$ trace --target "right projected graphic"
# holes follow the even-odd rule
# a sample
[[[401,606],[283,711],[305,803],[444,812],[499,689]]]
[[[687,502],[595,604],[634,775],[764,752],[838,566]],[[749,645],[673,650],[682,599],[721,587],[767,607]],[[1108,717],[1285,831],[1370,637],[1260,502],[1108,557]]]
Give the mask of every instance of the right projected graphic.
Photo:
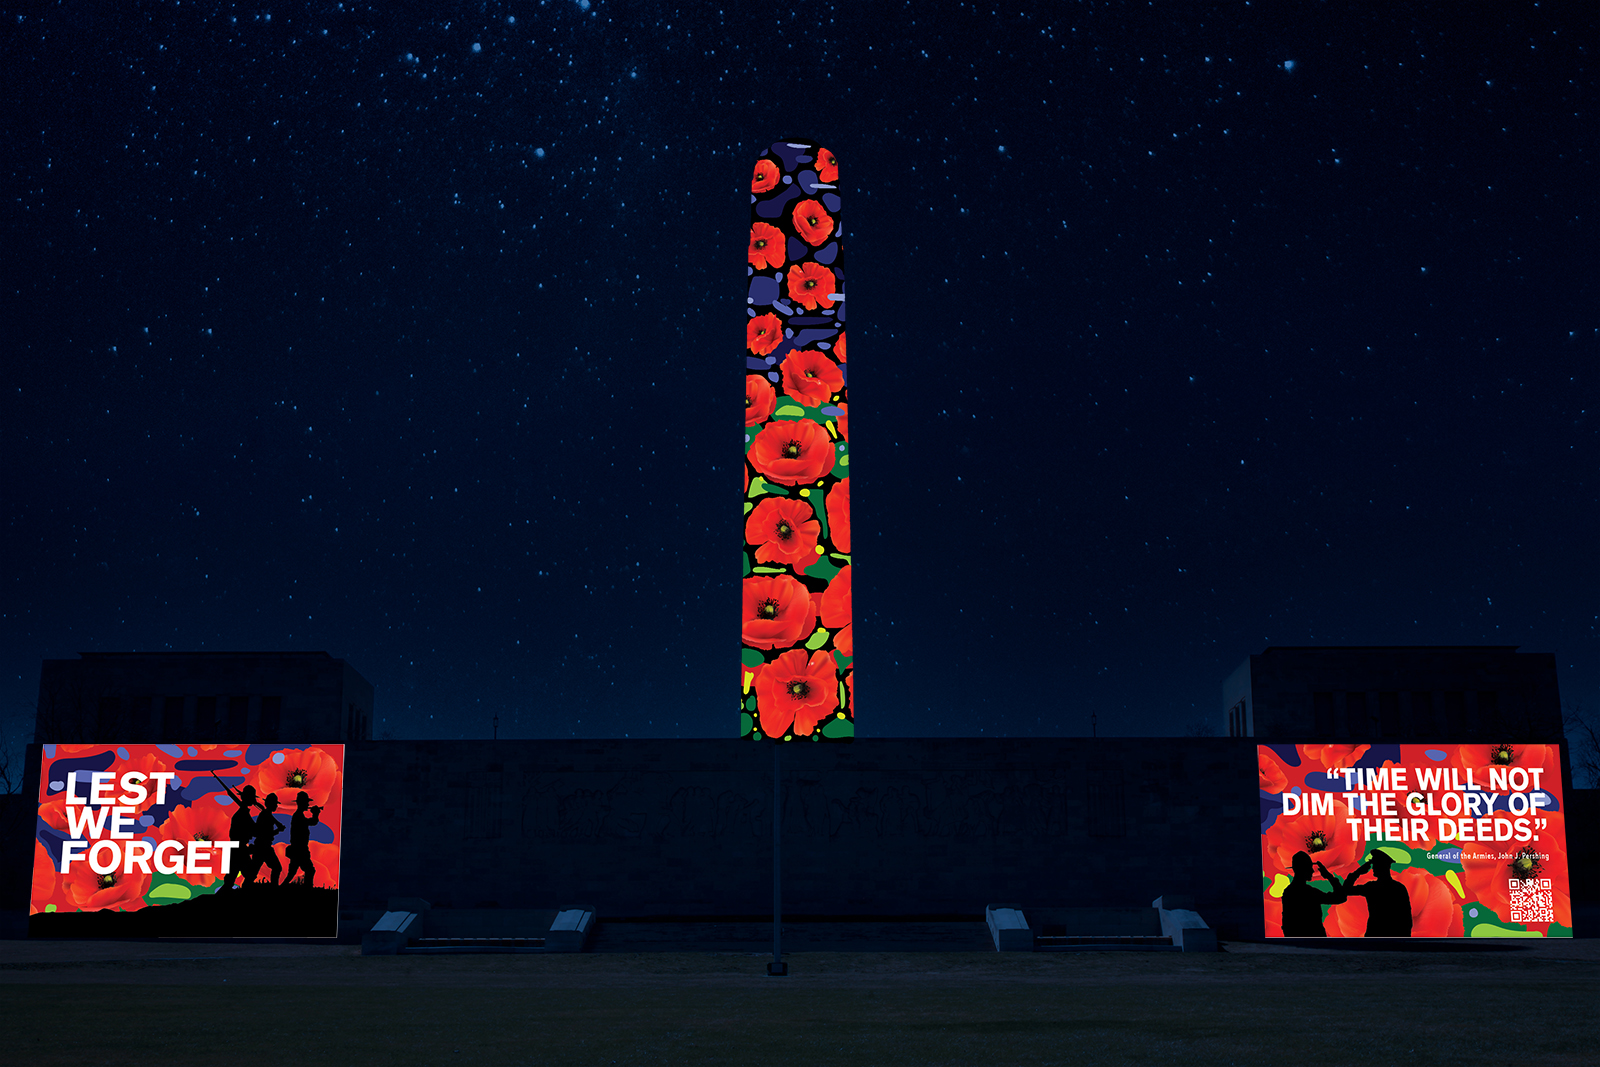
[[[1263,899],[1267,937],[1572,937],[1572,925],[1559,746],[1554,744],[1351,744],[1258,745]]]

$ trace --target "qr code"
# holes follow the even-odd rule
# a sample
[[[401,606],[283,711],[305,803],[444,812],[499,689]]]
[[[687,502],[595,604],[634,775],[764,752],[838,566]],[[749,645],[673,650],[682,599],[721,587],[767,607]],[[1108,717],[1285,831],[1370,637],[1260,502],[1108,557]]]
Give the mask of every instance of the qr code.
[[[1551,878],[1521,880],[1513,878],[1509,880],[1510,915],[1509,921],[1517,923],[1547,923],[1555,921],[1553,906],[1554,902]]]

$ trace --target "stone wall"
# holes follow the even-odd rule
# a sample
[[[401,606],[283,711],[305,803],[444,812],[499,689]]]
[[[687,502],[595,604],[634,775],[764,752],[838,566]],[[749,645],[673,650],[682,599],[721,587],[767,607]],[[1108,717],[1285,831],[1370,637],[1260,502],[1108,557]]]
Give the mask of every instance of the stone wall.
[[[1259,937],[1259,821],[1253,741],[1206,739],[867,739],[848,744],[791,744],[782,749],[785,914],[822,916],[972,915],[995,901],[1028,906],[1145,905],[1162,894],[1190,894],[1202,913]],[[370,742],[347,749],[342,887],[345,908],[374,907],[390,896],[422,896],[441,906],[543,907],[592,902],[605,917],[770,915],[772,756],[769,746],[734,740],[606,740],[602,741]]]

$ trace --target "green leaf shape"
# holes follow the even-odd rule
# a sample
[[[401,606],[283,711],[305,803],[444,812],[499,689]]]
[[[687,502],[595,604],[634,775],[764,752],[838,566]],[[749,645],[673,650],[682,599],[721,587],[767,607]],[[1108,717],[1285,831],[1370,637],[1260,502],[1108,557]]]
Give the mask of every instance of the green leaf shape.
[[[753,726],[753,718],[748,712],[741,712],[740,721],[740,737],[743,737],[751,733]]]
[[[748,710],[752,712],[756,711],[758,706],[757,698],[753,693],[744,701],[744,707]]]
[[[851,668],[853,661],[853,657],[844,655],[836,649],[833,654],[840,670],[845,670]]]
[[[741,661],[744,666],[753,668],[762,666],[765,661],[762,653],[758,650],[750,648],[742,648]]]
[[[792,404],[786,404],[776,408],[773,416],[780,417],[804,418],[806,414],[805,408]]]
[[[55,913],[57,910],[57,905],[52,903],[47,905],[44,910],[45,913]]]
[[[743,565],[743,577],[748,577],[751,573],[751,566],[748,553],[742,553]]]
[[[1521,938],[1539,938],[1544,936],[1541,932],[1537,931],[1513,929],[1486,922],[1479,922],[1470,930],[1470,937]]]
[[[814,651],[820,648],[828,639],[829,635],[829,631],[819,626],[807,641],[804,646],[807,650]]]
[[[753,568],[753,573],[763,575],[780,574],[785,572],[786,568],[780,566],[760,565]]]
[[[837,461],[837,466],[842,467],[848,467],[850,460],[848,453],[845,453],[840,455]]]
[[[760,476],[756,476],[751,479],[750,487],[747,496],[754,497],[764,494],[769,494],[788,496],[791,491],[786,487],[770,483]]]
[[[180,882],[170,882],[156,886],[146,896],[147,900],[177,901],[190,899],[192,894],[187,884]]]
[[[826,540],[831,540],[831,536],[825,502],[825,495],[819,487],[813,487],[809,498],[820,525],[822,538]]]
[[[846,738],[853,738],[854,734],[853,723],[848,719],[832,718],[823,726],[821,731],[823,735],[831,739]]]
[[[747,501],[744,505],[744,513],[748,515],[753,509],[754,503]]]
[[[804,572],[807,576],[831,580],[839,572],[840,568],[836,566],[824,556],[819,556],[816,562],[807,567]]]

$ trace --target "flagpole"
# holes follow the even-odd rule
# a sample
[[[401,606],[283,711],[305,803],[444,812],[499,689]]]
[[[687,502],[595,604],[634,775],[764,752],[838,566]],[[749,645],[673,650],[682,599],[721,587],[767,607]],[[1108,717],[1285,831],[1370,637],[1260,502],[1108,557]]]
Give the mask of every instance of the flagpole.
[[[786,976],[787,969],[782,957],[781,926],[781,849],[782,797],[779,755],[781,744],[775,741],[771,745],[773,753],[773,907],[773,959],[768,968],[768,976]]]

